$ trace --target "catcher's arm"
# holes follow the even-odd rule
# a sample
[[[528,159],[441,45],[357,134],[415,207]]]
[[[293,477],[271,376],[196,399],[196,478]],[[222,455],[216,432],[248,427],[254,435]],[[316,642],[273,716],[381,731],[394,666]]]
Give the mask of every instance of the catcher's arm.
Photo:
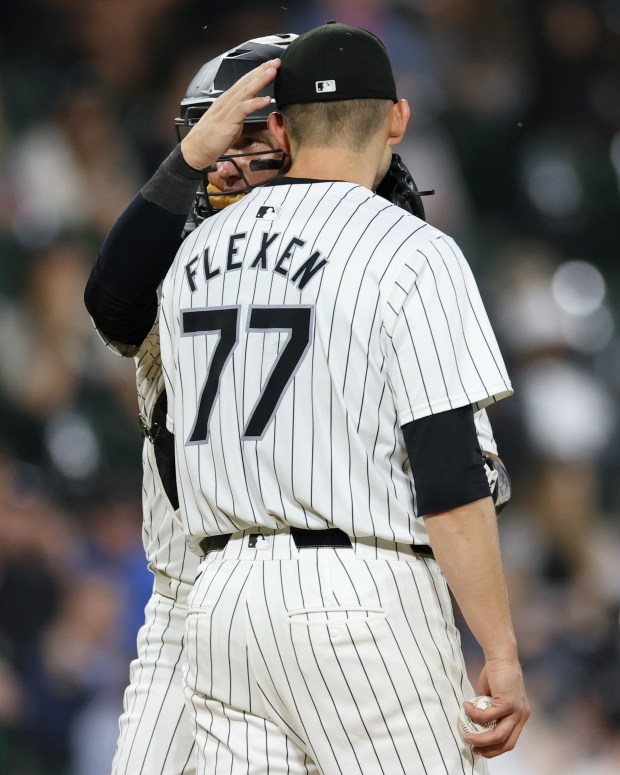
[[[398,154],[393,153],[389,169],[376,190],[376,194],[425,221],[425,213],[421,197],[434,194],[434,190],[422,191],[418,190],[410,172]]]
[[[151,179],[136,196],[116,222],[104,243],[91,272],[84,294],[85,305],[98,331],[108,346],[124,356],[134,356],[156,320],[158,304],[157,289],[171,264],[182,241],[183,230],[192,201],[202,173],[188,167],[178,145]]]
[[[99,332],[106,343],[122,355],[134,356],[157,318],[158,304],[157,289],[171,265],[184,236],[184,227],[199,183],[203,177],[203,169],[216,161],[240,132],[248,115],[268,103],[270,98],[256,96],[275,76],[280,60],[274,60],[262,64],[242,77],[218,99],[167,158],[122,214],[104,242],[85,289],[85,304]]]

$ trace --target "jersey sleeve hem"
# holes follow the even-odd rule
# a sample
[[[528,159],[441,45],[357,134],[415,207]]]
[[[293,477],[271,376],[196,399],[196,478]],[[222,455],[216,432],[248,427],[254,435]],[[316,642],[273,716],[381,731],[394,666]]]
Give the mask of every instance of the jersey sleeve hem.
[[[416,406],[399,413],[399,423],[401,427],[410,422],[435,414],[471,404],[476,412],[513,394],[514,390],[511,385],[502,382],[488,389],[470,394],[462,394],[445,398],[432,404],[426,403]]]

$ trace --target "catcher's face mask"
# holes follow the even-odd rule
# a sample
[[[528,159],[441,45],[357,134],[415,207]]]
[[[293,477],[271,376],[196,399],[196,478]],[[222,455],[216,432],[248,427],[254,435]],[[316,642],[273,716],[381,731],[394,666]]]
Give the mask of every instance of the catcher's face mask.
[[[238,200],[252,188],[270,179],[284,169],[286,162],[286,156],[278,147],[269,131],[264,127],[258,128],[254,125],[247,125],[242,134],[231,148],[214,164],[207,169],[203,189],[204,204],[207,209],[218,210]],[[212,213],[208,212],[204,216]]]
[[[261,94],[272,96],[271,103],[247,117],[242,135],[234,146],[212,166],[206,170],[203,183],[198,191],[193,210],[195,220],[200,221],[231,203],[231,194],[241,195],[270,178],[285,168],[287,156],[275,146],[273,139],[266,129],[267,116],[275,109],[273,98],[273,84],[269,84]],[[175,120],[179,140],[200,118],[223,92],[231,87],[243,75],[262,63],[281,56],[290,43],[298,36],[291,33],[284,33],[250,40],[205,63],[194,77],[180,106],[180,115]]]

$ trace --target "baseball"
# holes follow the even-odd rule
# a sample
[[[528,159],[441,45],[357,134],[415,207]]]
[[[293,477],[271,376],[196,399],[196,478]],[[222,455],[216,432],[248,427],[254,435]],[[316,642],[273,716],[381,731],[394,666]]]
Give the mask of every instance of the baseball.
[[[477,723],[466,714],[464,710],[459,711],[458,721],[459,727],[462,734],[479,733],[491,731],[495,726],[497,722],[493,721],[485,725]],[[488,696],[478,696],[469,700],[476,708],[485,709],[491,706],[492,702],[492,698]]]

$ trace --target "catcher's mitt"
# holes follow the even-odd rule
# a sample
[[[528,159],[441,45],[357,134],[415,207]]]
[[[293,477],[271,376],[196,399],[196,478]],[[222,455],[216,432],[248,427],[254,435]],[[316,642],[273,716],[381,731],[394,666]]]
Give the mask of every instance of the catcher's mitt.
[[[434,190],[424,191],[418,191],[411,174],[399,155],[393,152],[389,169],[377,188],[375,193],[425,221],[425,214],[421,196],[434,194]]]

